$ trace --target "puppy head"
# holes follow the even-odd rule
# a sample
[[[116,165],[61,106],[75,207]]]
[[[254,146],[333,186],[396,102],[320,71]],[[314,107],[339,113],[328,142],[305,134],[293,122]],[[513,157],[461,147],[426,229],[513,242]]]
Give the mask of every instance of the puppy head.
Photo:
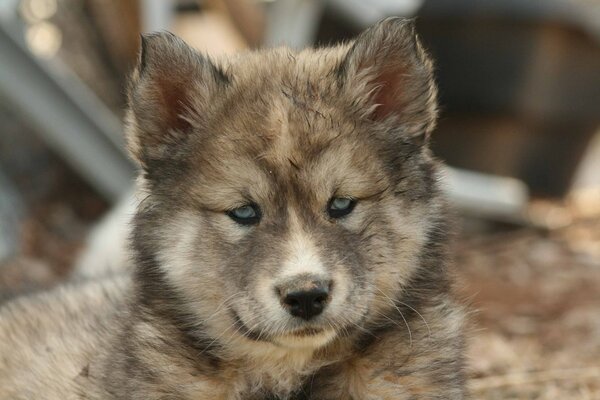
[[[129,90],[128,137],[130,152],[139,165],[147,197],[140,210],[134,242],[138,255],[138,267],[145,279],[162,281],[155,287],[168,287],[193,321],[188,321],[224,343],[238,339],[270,342],[279,346],[315,348],[363,326],[392,306],[391,301],[415,272],[431,219],[437,212],[435,169],[426,147],[436,116],[436,96],[431,64],[415,36],[412,21],[388,18],[361,34],[354,42],[335,47],[295,52],[284,48],[244,54],[217,63],[199,54],[171,34],[145,36],[140,61]]]

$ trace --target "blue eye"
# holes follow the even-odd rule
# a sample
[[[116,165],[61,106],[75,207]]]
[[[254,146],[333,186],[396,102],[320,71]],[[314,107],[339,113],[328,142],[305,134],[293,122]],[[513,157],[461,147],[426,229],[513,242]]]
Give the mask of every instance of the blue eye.
[[[227,212],[227,215],[236,222],[243,225],[252,225],[257,224],[260,220],[261,215],[258,206],[253,204],[249,204],[244,206],[233,209]]]
[[[356,205],[356,200],[346,197],[335,197],[330,200],[328,207],[328,213],[331,218],[340,218],[345,216],[351,213]]]

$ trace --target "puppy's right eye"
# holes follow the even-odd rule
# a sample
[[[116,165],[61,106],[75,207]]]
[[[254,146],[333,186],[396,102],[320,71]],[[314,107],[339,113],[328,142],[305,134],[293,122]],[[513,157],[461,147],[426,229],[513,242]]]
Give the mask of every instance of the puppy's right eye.
[[[249,204],[244,206],[233,209],[227,212],[227,215],[236,222],[243,225],[254,225],[258,223],[261,217],[259,208],[254,204]]]

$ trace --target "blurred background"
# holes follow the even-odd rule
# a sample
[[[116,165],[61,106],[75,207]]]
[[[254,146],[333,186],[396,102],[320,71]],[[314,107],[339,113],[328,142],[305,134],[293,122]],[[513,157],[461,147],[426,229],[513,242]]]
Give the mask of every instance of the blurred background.
[[[420,37],[435,59],[440,92],[441,118],[432,143],[435,153],[448,163],[446,188],[460,218],[460,234],[456,241],[457,293],[472,306],[469,376],[475,399],[600,399],[600,0],[111,0],[0,0],[0,303],[16,295],[48,288],[68,279],[95,277],[128,262],[122,245],[136,200],[130,196],[135,169],[124,151],[122,132],[125,81],[136,60],[141,32],[170,30],[198,49],[216,56],[264,46],[286,45],[299,48],[345,41],[385,16],[416,17]]]

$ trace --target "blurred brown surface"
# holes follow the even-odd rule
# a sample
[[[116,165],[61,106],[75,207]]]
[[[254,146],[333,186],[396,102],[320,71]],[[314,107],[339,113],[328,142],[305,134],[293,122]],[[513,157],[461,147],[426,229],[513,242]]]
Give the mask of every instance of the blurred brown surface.
[[[20,247],[14,257],[0,263],[0,302],[12,296],[34,290],[48,288],[64,279],[84,242],[88,231],[92,225],[108,209],[108,204],[70,168],[55,154],[42,144],[40,140],[31,132],[17,124],[13,125],[6,123],[14,119],[14,115],[0,111],[5,127],[0,142],[0,166],[6,168],[26,210],[21,220],[18,240]]]
[[[96,28],[101,26],[100,21],[93,18],[91,3],[75,0],[63,0],[58,3],[59,7],[55,15],[50,20],[62,31],[62,44],[57,56],[70,67],[73,72],[114,112],[118,114],[123,111],[124,101],[122,80],[125,76],[114,65],[110,56],[118,48],[122,48],[127,37],[121,38],[121,44],[115,46],[107,44],[102,40],[107,38],[102,35],[103,30]],[[124,24],[124,20],[119,20],[114,23]],[[110,46],[113,50],[108,52]]]
[[[470,343],[471,385],[475,399],[600,399],[600,216],[577,219],[568,226],[552,231],[538,231],[533,229],[462,239],[456,256],[460,291],[473,307],[473,332]]]
[[[193,47],[213,57],[217,57],[226,54],[233,54],[246,48],[246,43],[243,37],[232,24],[231,20],[221,13],[213,11],[207,11],[197,14],[192,13],[179,15],[174,21],[173,32],[184,40]]]
[[[112,67],[117,73],[116,79],[120,82],[122,87],[126,85],[124,81],[129,75],[137,60],[137,56],[140,43],[141,20],[139,10],[140,6],[138,0],[124,0],[109,2],[102,0],[87,0],[87,8],[90,18],[94,22],[102,51]]]
[[[253,0],[206,0],[199,3],[205,3],[208,7],[217,11],[228,19],[233,27],[234,25],[249,46],[254,48],[258,47],[262,44],[264,35],[266,20],[266,16],[263,7],[257,2]]]

